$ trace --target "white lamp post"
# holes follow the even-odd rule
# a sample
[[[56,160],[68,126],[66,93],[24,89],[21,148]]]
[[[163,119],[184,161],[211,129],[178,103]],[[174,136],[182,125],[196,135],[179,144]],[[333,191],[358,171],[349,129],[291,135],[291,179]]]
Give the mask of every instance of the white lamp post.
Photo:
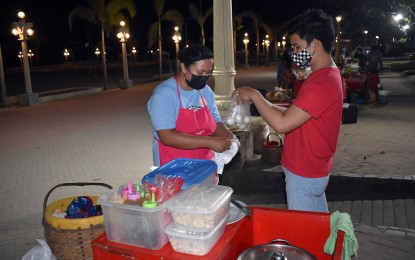
[[[20,61],[21,65],[22,68],[23,66],[23,55],[21,51],[19,51],[18,57]]]
[[[38,104],[39,95],[36,93],[32,93],[32,89],[29,64],[27,48],[27,41],[28,37],[34,34],[33,28],[33,23],[26,23],[24,18],[25,18],[24,12],[18,12],[19,22],[12,22],[12,28],[13,26],[12,33],[13,35],[18,36],[18,40],[21,41],[22,49],[22,56],[25,82],[26,94],[20,96],[20,101],[23,106],[32,106]]]
[[[365,37],[364,42],[365,40],[365,49],[364,53],[366,54],[367,41],[367,37],[368,31],[366,30],[364,30]]]
[[[70,55],[67,49],[65,49],[63,54],[64,54],[66,61],[67,64],[68,62],[68,56]]]
[[[135,57],[137,51],[135,47],[133,47],[131,53],[132,51],[133,57],[133,61],[135,64],[136,59],[136,55]]]
[[[175,44],[176,50],[176,71],[178,72],[180,68],[180,62],[178,58],[179,47],[179,43],[181,40],[182,39],[181,34],[179,31],[179,28],[180,27],[176,26],[174,28],[174,34],[172,38]]]
[[[245,48],[245,67],[248,68],[249,68],[248,59],[248,44],[249,42],[248,33],[246,33],[245,32],[243,41]]]
[[[340,63],[340,23],[342,19],[342,17],[341,16],[337,16],[336,19],[337,25],[336,36],[335,59],[335,63],[338,64]]]
[[[375,37],[376,41],[375,39],[375,44],[378,45],[379,37],[377,34]]]
[[[31,67],[33,63],[32,62],[32,58],[34,55],[34,54],[30,49],[28,52],[28,56],[30,61],[30,65]]]
[[[285,51],[286,41],[286,37],[284,36],[283,35],[282,40],[281,44],[282,42],[283,52]]]
[[[266,60],[265,65],[267,66],[269,62],[268,58],[269,56],[269,46],[270,44],[269,35],[266,35],[265,42],[264,40],[265,45],[266,55]]]
[[[126,22],[122,21],[120,23],[121,28],[120,28],[118,33],[117,36],[119,38],[122,45],[122,49],[123,69],[123,80],[119,81],[122,89],[126,89],[132,87],[132,80],[129,79],[128,72],[127,56],[126,49],[126,41],[129,39],[130,35],[128,29],[124,27]]]
[[[97,55],[97,61],[99,58],[100,52],[99,48],[96,48],[95,53],[96,57]]]

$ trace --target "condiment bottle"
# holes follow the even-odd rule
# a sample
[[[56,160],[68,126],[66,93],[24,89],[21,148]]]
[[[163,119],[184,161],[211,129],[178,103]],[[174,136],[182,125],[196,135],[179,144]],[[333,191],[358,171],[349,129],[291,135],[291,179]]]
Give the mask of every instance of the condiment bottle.
[[[129,193],[127,197],[129,199],[125,200],[124,204],[132,205],[136,205],[141,206],[143,205],[144,200],[139,192],[134,192],[136,193]]]
[[[155,199],[155,194],[153,191],[151,200],[148,200],[144,201],[142,206],[145,208],[155,208],[157,207],[157,203]]]

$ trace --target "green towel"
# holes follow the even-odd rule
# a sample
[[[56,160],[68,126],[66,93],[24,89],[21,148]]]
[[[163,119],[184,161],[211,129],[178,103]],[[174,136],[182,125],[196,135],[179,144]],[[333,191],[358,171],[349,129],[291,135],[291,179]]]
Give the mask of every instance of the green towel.
[[[359,245],[356,237],[354,233],[354,229],[349,213],[341,213],[337,211],[332,213],[330,219],[330,235],[325,244],[324,248],[324,252],[331,255],[334,253],[335,246],[338,230],[341,230],[345,232],[345,235],[343,251],[343,260],[347,260],[351,259],[351,256],[356,255],[357,257],[357,252]]]

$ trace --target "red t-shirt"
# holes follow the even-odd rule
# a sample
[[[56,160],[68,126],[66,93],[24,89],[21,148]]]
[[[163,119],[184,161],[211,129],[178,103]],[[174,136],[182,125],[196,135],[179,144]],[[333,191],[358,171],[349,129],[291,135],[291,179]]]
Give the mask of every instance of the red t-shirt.
[[[311,178],[316,178],[328,176],[332,166],[332,162],[336,149],[341,121],[342,111],[342,85],[340,73],[337,68],[324,68],[309,75],[302,85],[298,95],[293,102],[294,105],[307,112],[312,117],[306,123],[286,134],[284,138],[284,145],[281,164],[290,171],[300,176]]]

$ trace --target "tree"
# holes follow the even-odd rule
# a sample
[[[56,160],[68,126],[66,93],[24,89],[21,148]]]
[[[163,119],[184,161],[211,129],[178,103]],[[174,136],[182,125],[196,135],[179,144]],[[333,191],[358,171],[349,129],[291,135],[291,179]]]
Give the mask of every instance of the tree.
[[[256,33],[256,51],[257,67],[259,64],[259,57],[260,37],[260,27],[262,27],[270,37],[270,39],[271,43],[273,39],[273,35],[271,26],[270,26],[261,20],[263,19],[254,12],[255,11],[249,10],[245,10],[236,16],[235,21],[241,24],[242,19],[246,17],[250,18],[253,22]]]
[[[89,22],[99,24],[101,31],[101,39],[102,49],[101,53],[103,69],[104,83],[104,90],[108,89],[108,84],[106,63],[105,46],[105,31],[108,35],[114,25],[119,25],[119,22],[127,19],[122,12],[125,11],[131,16],[129,17],[134,17],[136,13],[135,5],[133,0],[87,0],[87,5],[80,6],[71,11],[68,17],[68,20],[70,31],[72,31],[72,24],[74,19],[77,18],[85,20]]]
[[[151,48],[154,44],[157,38],[158,41],[159,57],[159,79],[161,82],[162,78],[162,45],[161,24],[162,20],[166,20],[174,22],[177,26],[182,27],[183,23],[183,17],[180,12],[174,9],[169,10],[164,13],[165,0],[152,0],[153,5],[157,16],[157,21],[152,24],[149,29],[148,34],[148,47]]]
[[[204,46],[205,42],[204,25],[204,24],[206,21],[206,19],[210,17],[213,13],[213,8],[211,7],[208,8],[204,14],[202,14],[202,0],[200,2],[200,12],[194,4],[190,4],[189,9],[191,15],[198,23],[200,27],[201,33],[201,42]]]

